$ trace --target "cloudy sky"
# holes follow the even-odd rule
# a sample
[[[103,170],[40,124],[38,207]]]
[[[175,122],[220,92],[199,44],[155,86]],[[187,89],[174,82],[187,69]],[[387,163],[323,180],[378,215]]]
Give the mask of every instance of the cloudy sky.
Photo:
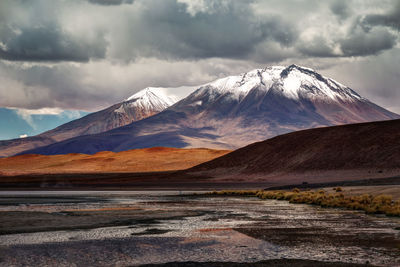
[[[217,78],[271,65],[288,65],[294,63],[312,68],[351,87],[367,98],[393,111],[400,113],[400,1],[378,0],[334,0],[330,1],[310,0],[285,1],[275,0],[120,0],[33,0],[0,0],[0,107],[10,107],[34,110],[58,110],[62,109],[94,111],[115,103],[148,86],[170,87],[201,84]]]

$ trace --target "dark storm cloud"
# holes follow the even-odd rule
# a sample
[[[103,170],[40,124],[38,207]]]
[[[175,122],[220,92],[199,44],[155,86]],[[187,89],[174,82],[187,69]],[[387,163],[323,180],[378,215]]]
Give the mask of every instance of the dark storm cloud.
[[[352,13],[352,11],[348,0],[336,0],[331,3],[330,8],[331,12],[341,19],[343,20],[344,19],[348,18]]]
[[[104,36],[105,31],[95,27],[86,32],[81,32],[87,21],[82,21],[81,25],[72,26],[65,23],[73,24],[73,20],[68,21],[63,15],[67,14],[69,9],[76,8],[77,2],[70,1],[66,2],[41,0],[31,1],[16,0],[14,1],[4,0],[0,2],[0,59],[12,61],[53,61],[57,62],[62,61],[70,61],[85,62],[92,58],[104,58],[106,54],[107,43]]]
[[[343,52],[344,56],[360,56],[373,55],[385,50],[391,49],[395,46],[397,41],[397,37],[384,28],[374,28],[365,32],[361,30],[354,32],[340,42],[341,49]]]
[[[115,5],[128,4],[132,4],[133,2],[133,0],[89,0],[90,3],[102,5],[107,5],[105,6],[111,5]]]
[[[319,58],[342,57],[346,57],[365,56],[374,55],[393,48],[396,46],[398,37],[386,29],[382,28],[374,28],[367,31],[360,29],[351,32],[346,36],[339,39],[331,44],[325,38],[318,36],[307,42],[300,42],[297,47],[298,51],[304,55]],[[338,44],[341,52],[335,52],[333,46]]]
[[[86,40],[82,39],[78,40],[72,36],[64,32],[58,27],[54,25],[46,25],[42,27],[22,28],[17,33],[10,31],[7,36],[2,35],[1,40],[5,47],[0,48],[0,58],[13,61],[87,61],[91,58],[104,58],[106,50],[106,42],[103,36],[99,35],[93,40]]]
[[[290,46],[297,38],[298,33],[294,24],[277,15],[257,15],[251,7],[252,1],[220,1],[212,0],[200,2],[201,6],[196,10],[190,2],[180,2],[176,0],[150,0],[140,1],[136,6],[134,1],[110,0],[92,0],[89,2],[101,5],[119,5],[123,3],[133,3],[133,7],[129,7],[125,10],[121,9],[119,13],[111,12],[107,14],[109,22],[100,24],[101,30],[95,29],[91,33],[95,32],[95,36],[89,39],[84,34],[76,35],[71,29],[65,30],[63,23],[58,20],[57,12],[45,20],[41,19],[45,12],[37,8],[28,11],[31,20],[29,24],[19,25],[19,21],[12,23],[5,23],[0,31],[0,58],[8,60],[21,61],[86,61],[97,58],[105,58],[107,50],[110,50],[109,56],[125,62],[135,60],[140,57],[155,57],[167,59],[192,59],[217,57],[224,58],[246,58],[259,43],[266,41],[272,41],[286,47]],[[97,19],[95,12],[89,13],[83,23],[90,25],[98,22],[90,20],[91,15]],[[108,36],[109,44],[104,39]],[[68,4],[64,9],[71,8]],[[80,2],[70,2],[76,5]]]
[[[363,21],[364,24],[370,26],[376,26],[378,25],[391,27],[395,29],[400,30],[400,1],[396,0],[398,1],[394,1],[393,8],[385,14],[370,14],[366,15]]]
[[[375,55],[387,50],[394,48],[398,42],[398,34],[394,33],[391,29],[384,26],[389,26],[382,23],[367,23],[365,18],[371,18],[370,15],[363,16],[359,15],[352,19],[352,21],[346,32],[341,35],[336,35],[329,37],[324,37],[321,35],[316,35],[310,40],[300,40],[297,45],[297,50],[304,55],[318,58],[341,57],[354,57]],[[332,5],[346,6],[349,2],[335,1]],[[344,8],[337,8],[335,11],[337,16],[344,13],[338,11]],[[379,15],[383,18],[391,19],[393,15]]]
[[[266,40],[270,40],[285,46],[291,45],[298,37],[294,25],[284,21],[281,17],[275,15],[263,16],[257,16],[249,4],[251,1],[205,1],[209,4],[206,10],[191,11],[187,3],[182,3],[172,0],[147,0],[140,3],[144,6],[140,11],[138,15],[127,18],[126,25],[131,25],[124,30],[131,33],[123,38],[117,37],[118,41],[115,45],[115,49],[111,48],[111,55],[121,59],[134,59],[141,56],[155,56],[163,58],[176,59],[192,58],[190,59],[219,57],[226,58],[244,58],[251,53],[256,45]]]
[[[392,79],[389,85],[389,77],[400,77],[398,58],[393,56],[399,47],[400,1],[380,0],[373,1],[351,0],[308,1],[254,0],[77,0],[0,0],[0,106],[15,106],[29,108],[52,107],[93,110],[115,103],[147,86],[164,86],[197,85],[222,77],[269,65],[282,65],[299,64],[327,71],[327,75],[340,81],[345,77],[344,82],[357,85],[356,89],[368,88],[368,92],[375,100],[379,93],[372,94],[374,82],[373,67],[384,70],[385,79],[379,80],[385,90],[380,103],[388,103],[392,106],[390,93],[398,89],[398,79]],[[352,72],[351,67],[362,61],[375,63],[370,66],[371,72]],[[342,62],[349,62],[346,72],[340,72]],[[328,72],[336,67],[335,72]]]
[[[17,7],[14,10],[0,12],[8,19],[0,18],[0,58],[12,61],[67,61],[86,62],[92,59],[114,60],[126,63],[132,62],[144,57],[154,57],[166,60],[194,60],[208,58],[223,58],[257,60],[281,60],[291,57],[311,56],[316,58],[364,56],[376,54],[393,47],[397,44],[397,36],[383,27],[398,27],[400,18],[400,2],[395,3],[395,8],[384,14],[353,14],[358,10],[353,1],[335,0],[328,2],[311,1],[301,4],[294,2],[290,4],[272,0],[264,1],[250,0],[238,1],[228,0],[224,1],[210,0],[199,1],[177,0],[106,0],[70,1],[66,2],[39,0],[28,5],[23,1],[6,1],[1,8],[7,10],[7,6]],[[353,21],[353,29],[341,31],[341,35],[336,33],[335,28],[345,27],[346,21]],[[308,18],[320,13],[322,21],[307,23]],[[311,29],[318,34],[303,39],[303,33]],[[330,32],[320,33],[326,29],[318,27],[324,24],[329,25]],[[80,24],[70,25],[74,19],[80,19]],[[59,14],[78,14],[65,18]],[[132,4],[119,7],[125,3]]]

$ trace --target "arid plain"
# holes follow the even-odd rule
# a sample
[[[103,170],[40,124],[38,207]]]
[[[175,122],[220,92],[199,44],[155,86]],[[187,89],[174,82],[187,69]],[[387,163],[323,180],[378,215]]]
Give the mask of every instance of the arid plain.
[[[184,149],[161,147],[153,147],[155,148],[137,149],[115,153],[106,151],[97,153],[93,155],[81,154],[51,155],[52,156],[38,155],[23,155],[6,158],[0,158],[0,175],[41,174],[72,173],[98,173],[149,172],[171,171],[185,169],[213,159],[232,152],[228,150],[201,149]]]

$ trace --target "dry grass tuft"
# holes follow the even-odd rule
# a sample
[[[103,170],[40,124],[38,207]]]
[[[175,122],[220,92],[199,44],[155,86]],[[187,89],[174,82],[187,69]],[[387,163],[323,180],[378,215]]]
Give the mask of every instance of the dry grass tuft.
[[[317,205],[325,207],[343,208],[357,210],[362,210],[368,213],[381,214],[385,214],[389,216],[400,216],[400,201],[393,201],[392,196],[388,195],[381,195],[373,196],[369,194],[366,194],[354,196],[346,196],[342,193],[342,189],[340,187],[335,189],[336,193],[327,193],[323,190],[313,191],[301,191],[297,188],[290,192],[279,190],[274,191],[256,190],[232,190],[214,191],[207,194],[214,195],[226,195],[249,196],[255,196],[261,199],[269,199],[286,200],[292,203],[303,203]]]

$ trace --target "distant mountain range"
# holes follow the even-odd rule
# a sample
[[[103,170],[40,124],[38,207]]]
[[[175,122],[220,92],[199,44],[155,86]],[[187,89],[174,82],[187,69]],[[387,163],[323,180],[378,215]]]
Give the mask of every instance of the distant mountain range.
[[[400,171],[400,120],[384,121],[346,125],[305,130],[282,135],[260,142],[254,143],[223,156],[183,171],[189,181],[190,176],[205,177],[210,181],[237,181],[255,182],[260,181],[280,184],[300,184],[304,182],[311,182],[316,183],[386,177],[399,177]]]
[[[233,149],[278,135],[303,129],[325,126],[372,121],[396,119],[400,116],[374,104],[347,87],[308,68],[292,65],[287,67],[277,66],[254,70],[240,75],[223,78],[201,86],[188,96],[160,112],[160,108],[153,112],[147,112],[142,116],[134,116],[158,101],[145,101],[139,110],[126,111],[131,104],[120,103],[108,109],[81,118],[79,124],[75,121],[50,131],[51,136],[42,135],[35,138],[46,138],[32,150],[32,144],[21,146],[16,149],[14,144],[0,142],[0,150],[3,156],[21,152],[26,153],[49,154],[82,153],[92,154],[101,151],[122,151],[130,149],[160,146],[173,147],[200,147]],[[42,146],[46,142],[60,141],[57,137],[61,137],[64,141]],[[123,119],[126,113],[133,120]],[[159,96],[155,89],[152,96]],[[94,122],[96,127],[87,127]],[[99,124],[98,121],[106,122],[110,123]],[[92,132],[87,130],[96,129]]]
[[[120,127],[153,115],[158,113],[178,101],[177,97],[166,93],[164,88],[154,88],[150,87],[142,90],[128,98],[122,102],[111,106],[107,108],[72,121],[38,135],[21,139],[17,139],[0,141],[0,156],[10,156],[21,152],[27,150],[47,145],[74,137],[79,136],[104,132],[115,128]]]

